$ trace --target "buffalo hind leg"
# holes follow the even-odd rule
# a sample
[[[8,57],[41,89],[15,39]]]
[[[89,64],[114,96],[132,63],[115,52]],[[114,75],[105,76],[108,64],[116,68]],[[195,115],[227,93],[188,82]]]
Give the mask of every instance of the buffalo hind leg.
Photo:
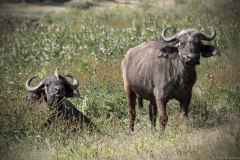
[[[128,112],[129,120],[129,129],[132,131],[134,131],[134,123],[136,116],[136,112],[135,108],[136,102],[136,95],[132,90],[128,89],[126,92],[127,96]]]
[[[143,99],[139,97],[137,98],[138,102],[138,108],[141,109],[143,108]]]
[[[152,127],[155,128],[156,127],[156,123],[157,109],[156,104],[154,104],[150,103],[149,106],[149,116],[151,123]]]

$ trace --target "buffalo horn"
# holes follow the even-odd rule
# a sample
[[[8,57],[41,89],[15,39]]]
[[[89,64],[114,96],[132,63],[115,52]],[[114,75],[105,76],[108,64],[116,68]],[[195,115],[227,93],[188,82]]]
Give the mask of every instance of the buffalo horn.
[[[79,82],[77,78],[71,74],[67,73],[69,74],[64,75],[71,78],[72,78],[73,82],[72,86],[75,88],[77,88],[79,86]]]
[[[59,68],[56,68],[54,74],[54,75],[59,81]]]
[[[162,31],[162,38],[165,40],[163,41],[170,42],[176,39],[176,35],[170,37],[166,37],[166,31],[169,30],[169,27],[165,29]]]
[[[28,79],[25,84],[27,90],[33,92],[39,90],[43,85],[43,79],[37,86],[33,87],[30,86],[30,82],[38,76],[34,76],[34,77]]]
[[[204,40],[209,41],[213,40],[216,36],[216,31],[211,27],[209,27],[211,30],[212,31],[211,35],[205,35],[201,33],[201,39]]]

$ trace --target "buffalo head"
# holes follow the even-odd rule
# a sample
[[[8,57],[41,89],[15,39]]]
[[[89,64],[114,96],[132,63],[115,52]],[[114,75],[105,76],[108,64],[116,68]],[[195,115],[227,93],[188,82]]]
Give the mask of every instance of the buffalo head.
[[[79,92],[78,92],[77,88],[79,84],[77,78],[70,74],[64,75],[71,78],[72,78],[73,82],[72,84],[67,81],[67,79],[58,73],[58,67],[55,71],[54,75],[43,78],[38,85],[34,87],[30,86],[31,81],[37,77],[37,76],[32,77],[27,80],[25,85],[28,91],[29,91],[29,95],[27,99],[32,102],[34,102],[40,99],[41,95],[43,95],[46,102],[51,105],[52,104],[61,100],[65,97],[75,97],[80,96]]]
[[[211,35],[206,35],[202,33],[195,29],[186,29],[181,31],[173,36],[166,37],[166,31],[170,28],[167,28],[162,31],[162,39],[164,40],[166,45],[160,50],[162,51],[160,55],[161,56],[167,57],[169,56],[173,56],[168,53],[173,53],[178,54],[180,58],[185,64],[190,65],[194,65],[199,64],[200,56],[201,55],[204,57],[209,57],[215,55],[220,55],[218,49],[211,45],[205,45],[201,42],[202,40],[209,41],[213,40],[216,36],[216,32],[213,28],[209,27],[211,30]]]

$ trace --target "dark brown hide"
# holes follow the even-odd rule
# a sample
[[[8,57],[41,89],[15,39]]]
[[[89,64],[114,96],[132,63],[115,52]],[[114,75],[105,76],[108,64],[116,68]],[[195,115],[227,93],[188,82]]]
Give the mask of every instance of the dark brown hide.
[[[128,110],[129,118],[129,126],[132,131],[134,130],[134,121],[136,116],[135,105],[137,96],[150,101],[149,114],[153,125],[155,125],[154,118],[156,115],[156,108],[159,115],[160,128],[163,132],[167,123],[168,119],[166,112],[166,105],[170,99],[177,99],[180,103],[180,111],[182,115],[187,116],[188,112],[188,108],[192,94],[192,88],[196,80],[196,73],[195,66],[199,63],[200,55],[207,57],[212,55],[219,54],[218,50],[214,47],[205,45],[201,42],[201,37],[209,40],[215,37],[215,33],[208,37],[203,35],[195,29],[188,29],[182,31],[168,41],[161,37],[159,40],[146,42],[142,44],[130,49],[125,56],[122,62],[122,67],[123,77],[129,111]],[[206,50],[208,52],[206,56],[204,56]]]
[[[50,110],[50,116],[47,123],[44,125],[48,125],[53,123],[54,122],[59,123],[59,122],[65,125],[70,126],[68,125],[76,127],[83,128],[83,126],[90,128],[91,130],[95,130],[97,129],[96,125],[92,122],[90,118],[85,115],[74,106],[71,102],[66,99],[62,99],[62,100],[51,106],[49,106]]]
[[[96,127],[92,121],[74,106],[71,102],[66,99],[66,97],[79,97],[80,95],[77,89],[78,85],[78,80],[73,76],[69,74],[67,76],[72,78],[73,80],[73,84],[69,83],[66,78],[65,78],[61,75],[58,74],[58,70],[57,68],[53,76],[48,76],[42,79],[40,83],[35,87],[30,87],[30,83],[35,77],[31,78],[26,81],[26,87],[29,91],[29,95],[27,99],[32,103],[36,102],[36,101],[40,100],[41,94],[44,98],[44,99],[48,105],[50,110],[50,116],[47,124],[51,124],[55,120],[59,121],[59,120],[64,124],[68,124],[76,126],[80,126],[82,128],[84,125],[89,127],[92,129],[96,129]]]

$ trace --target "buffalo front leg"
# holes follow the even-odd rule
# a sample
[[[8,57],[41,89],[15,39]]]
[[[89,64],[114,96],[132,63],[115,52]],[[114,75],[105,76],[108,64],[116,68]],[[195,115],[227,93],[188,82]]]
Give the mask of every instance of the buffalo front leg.
[[[191,99],[192,95],[190,92],[190,94],[180,101],[180,107],[179,120],[182,121],[186,118],[187,118],[188,114],[188,109]]]
[[[164,132],[166,125],[168,121],[168,117],[166,113],[166,106],[167,102],[162,98],[157,98],[156,100],[157,108],[159,115],[159,120],[160,132]]]
[[[136,116],[136,112],[135,108],[136,102],[136,95],[132,90],[128,89],[126,92],[127,96],[128,112],[129,122],[129,129],[132,131],[134,131],[134,123]]]

